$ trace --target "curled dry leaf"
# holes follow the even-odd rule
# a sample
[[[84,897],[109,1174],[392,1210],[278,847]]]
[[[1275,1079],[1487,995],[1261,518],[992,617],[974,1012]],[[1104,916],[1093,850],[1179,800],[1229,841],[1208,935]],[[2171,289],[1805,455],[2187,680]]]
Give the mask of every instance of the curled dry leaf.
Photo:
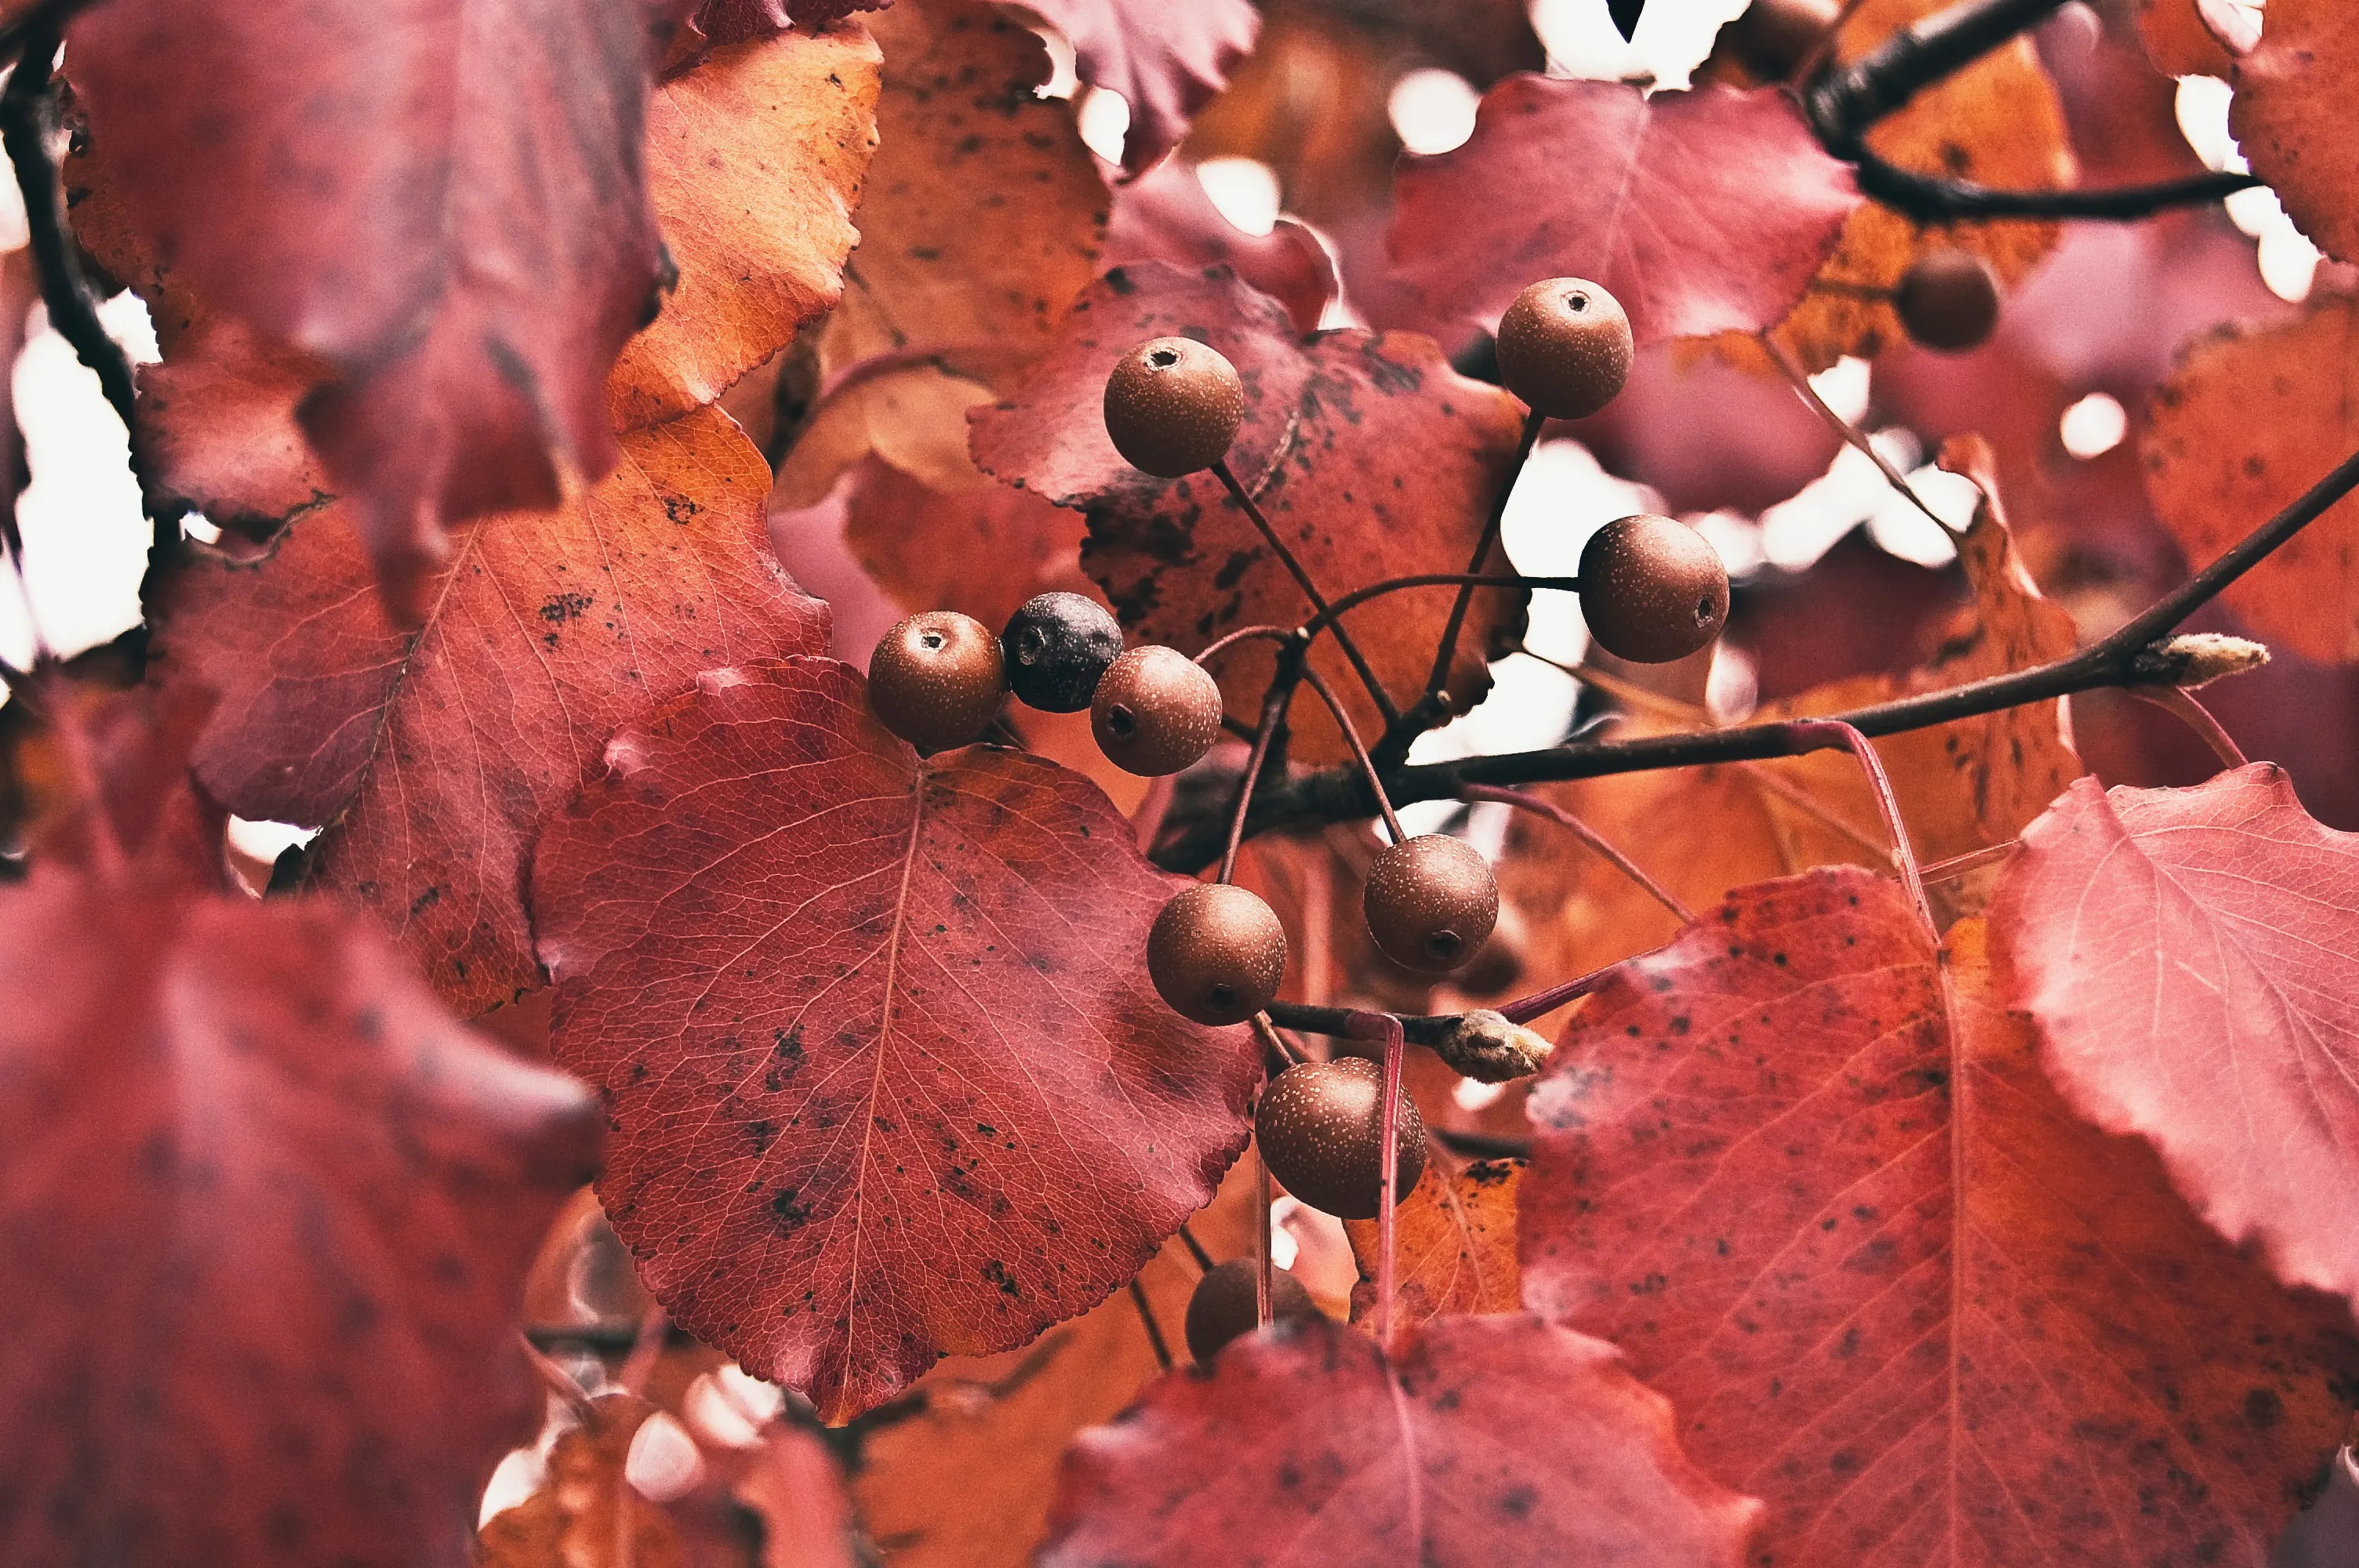
[[[115,1561],[167,1568],[347,1563],[361,1568],[462,1568],[484,1482],[499,1453],[533,1432],[539,1402],[513,1336],[516,1302],[538,1234],[595,1164],[599,1127],[594,1100],[565,1076],[519,1062],[457,1024],[365,918],[320,902],[200,895],[146,881],[110,887],[39,867],[25,885],[0,891],[0,1306],[13,1327],[0,1349],[0,1558],[33,1568]]]
[[[1453,1172],[1438,1157],[1429,1159],[1420,1178],[1396,1211],[1397,1286],[1393,1319],[1397,1324],[1422,1323],[1440,1315],[1514,1313],[1521,1306],[1516,1219],[1517,1191],[1526,1163],[1519,1160],[1482,1160]],[[1378,1286],[1380,1227],[1375,1219],[1344,1221],[1360,1277],[1352,1293],[1352,1321],[1361,1323],[1373,1310]]]
[[[1396,178],[1396,215],[1387,243],[1398,272],[1440,312],[1493,324],[1518,290],[1538,278],[1575,275],[1600,282],[1624,305],[1638,343],[1769,327],[1794,306],[1860,201],[1849,168],[1821,148],[1792,98],[1776,90],[1715,86],[1649,96],[1634,85],[1513,74],[1484,95],[1472,138],[1451,153],[1403,156]]]
[[[861,238],[852,221],[876,139],[879,52],[857,23],[814,33],[799,31],[715,49],[693,70],[665,81],[649,106],[647,153],[650,189],[678,278],[659,315],[625,347],[606,387],[615,427],[625,430],[669,419],[715,402],[740,377],[786,347],[800,326],[834,308],[843,290],[846,257]]]
[[[1085,780],[1022,754],[973,747],[922,762],[872,719],[859,676],[832,660],[803,658],[710,673],[609,741],[608,772],[543,830],[533,871],[533,919],[558,991],[552,1052],[606,1095],[614,1149],[600,1194],[650,1287],[681,1325],[842,1421],[893,1396],[941,1356],[1003,1350],[1093,1304],[1130,1277],[1180,1220],[1203,1204],[1245,1139],[1245,1106],[1260,1073],[1250,1033],[1189,1026],[1154,997],[1139,962],[1149,924],[1177,883],[1146,865],[1122,820]]]
[[[2071,187],[2076,176],[2062,107],[2029,37],[2017,37],[1920,92],[1867,134],[1869,149],[1907,171],[2009,189],[2055,189]],[[1890,296],[1915,259],[1937,250],[1962,249],[1982,256],[2006,287],[2023,278],[2057,242],[2057,224],[2018,221],[1921,226],[1880,203],[1868,201],[1851,214],[1833,250],[1800,302],[1776,329],[1777,340],[1813,373],[1848,354],[1872,356],[1883,345],[1906,341]],[[1949,5],[1951,0],[1867,0],[1850,14],[1839,35],[1837,58],[1847,64]],[[1746,362],[1759,356],[1758,345],[1732,345],[1733,356]]]
[[[559,1436],[547,1456],[547,1481],[538,1492],[485,1522],[478,1536],[473,1568],[681,1568],[686,1560],[679,1536],[664,1509],[642,1497],[625,1477],[634,1437],[658,1407],[634,1395],[616,1392],[589,1402],[584,1421]]]
[[[1291,218],[1279,218],[1266,234],[1253,234],[1235,227],[1213,204],[1193,164],[1171,158],[1115,190],[1102,261],[1108,266],[1158,260],[1190,269],[1226,264],[1247,284],[1284,304],[1299,333],[1316,331],[1329,304],[1338,297],[1340,286],[1333,259],[1312,231]]]
[[[2359,446],[2359,408],[2348,391],[2359,362],[2359,304],[2347,296],[2321,294],[2292,322],[2267,328],[2222,328],[2186,349],[2173,375],[2155,395],[2142,448],[2147,493],[2158,515],[2198,568],[2227,551],[2257,521],[2289,503]],[[2345,498],[2226,589],[2225,600],[2263,639],[2312,658],[2344,662],[2359,659],[2359,503]]]
[[[431,598],[425,580],[450,552],[442,524],[510,508],[555,504],[569,476],[593,482],[617,460],[603,391],[609,366],[655,302],[660,246],[641,152],[660,8],[650,0],[422,0],[355,11],[335,0],[266,0],[224,10],[195,0],[151,0],[82,11],[70,29],[73,80],[96,141],[108,150],[129,224],[190,292],[335,369],[302,406],[303,427],[347,496],[394,604],[414,613]]]
[[[195,770],[209,791],[240,816],[327,827],[308,861],[310,881],[350,892],[377,911],[424,964],[433,985],[462,1009],[479,1012],[540,983],[522,903],[524,864],[541,817],[571,794],[611,727],[717,662],[825,647],[826,607],[800,594],[767,556],[763,509],[768,465],[725,416],[711,410],[626,437],[622,468],[569,510],[493,519],[464,531],[416,632],[397,628],[366,593],[370,572],[342,521],[342,502],[299,513],[259,561],[194,550],[164,586],[157,638],[165,680],[217,689],[222,699],[196,751]],[[206,405],[191,398],[164,410],[177,419],[202,420]]]
[[[2336,0],[2270,0],[2259,41],[2235,65],[2229,125],[2253,170],[2275,190],[2298,227],[2324,252],[2339,260],[2359,260],[2359,152],[2349,129],[2349,85],[2359,70],[2359,16]]]
[[[1394,576],[1464,571],[1518,440],[1522,406],[1504,392],[1456,374],[1430,339],[1345,330],[1299,342],[1283,310],[1218,267],[1193,275],[1150,264],[1114,270],[1077,303],[1062,340],[1014,397],[973,415],[974,453],[986,470],[1088,514],[1082,564],[1136,636],[1194,653],[1239,625],[1300,623],[1311,605],[1237,504],[1209,474],[1161,481],[1129,468],[1114,451],[1101,416],[1105,373],[1119,354],[1147,337],[1180,334],[1212,342],[1238,366],[1247,406],[1230,465],[1327,598]],[[1344,612],[1343,622],[1397,701],[1405,705],[1421,690],[1457,589],[1447,586],[1392,593]],[[1487,656],[1521,633],[1524,595],[1491,589],[1477,593],[1450,676],[1450,697],[1468,708],[1488,688]],[[1275,657],[1265,641],[1223,654],[1217,669],[1233,718],[1253,722]],[[1313,694],[1298,693],[1291,719],[1298,758],[1333,761],[1350,754]],[[1366,735],[1382,722],[1332,640],[1322,639],[1314,658]]]
[[[1416,1563],[1434,1568],[1520,1568],[1624,1562],[1662,1568],[1737,1568],[1761,1508],[1714,1485],[1680,1454],[1671,1407],[1632,1378],[1613,1346],[1517,1314],[1446,1317],[1397,1332],[1392,1353],[1326,1319],[1301,1321],[1232,1344],[1211,1370],[1166,1376],[1116,1422],[1082,1434],[1069,1458],[1040,1568],[1159,1568],[1215,1561],[1252,1568],[1299,1560],[1292,1547],[1315,1530],[1320,1560],[1341,1564]]]
[[[2192,1204],[2232,1242],[2259,1237],[2280,1278],[2359,1298],[2359,1246],[2348,1221],[2359,1190],[2359,839],[2321,825],[2303,809],[2281,769],[2257,762],[2190,789],[2104,789],[2084,779],[2024,835],[2024,849],[2007,872],[1998,906],[2027,1010],[2046,1030],[2048,1066],[2074,1105],[2104,1127],[2151,1140]]]
[[[1662,951],[1628,963],[1589,1000],[1530,1101],[1537,1142],[1520,1213],[1526,1300],[1572,1327],[1614,1338],[1639,1376],[1677,1405],[1687,1450],[1721,1484],[1757,1492],[1771,1509],[1760,1558],[1800,1568],[2006,1568],[2043,1561],[2256,1563],[2343,1436],[2359,1356],[2345,1303],[2282,1286],[2187,1211],[2149,1148],[2082,1122],[2043,1074],[2033,1022],[2001,1009],[2013,982],[1994,966],[1981,922],[1952,927],[1946,975],[1897,883],[1844,869],[1740,889]]]
[[[1134,176],[1147,170],[1180,142],[1191,115],[1223,87],[1230,71],[1254,48],[1260,24],[1259,10],[1248,0],[1194,0],[1180,5],[1163,0],[1020,0],[1023,8],[1041,17],[1073,45],[1080,81],[1119,93],[1130,109],[1122,162]]]

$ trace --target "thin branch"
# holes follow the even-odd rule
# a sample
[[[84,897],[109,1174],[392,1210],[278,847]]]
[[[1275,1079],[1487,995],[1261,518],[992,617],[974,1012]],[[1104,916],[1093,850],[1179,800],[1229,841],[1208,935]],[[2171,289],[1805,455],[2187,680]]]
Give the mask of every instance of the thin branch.
[[[1332,619],[1330,604],[1310,575],[1286,544],[1223,459],[1211,469],[1275,553],[1320,618]],[[1387,724],[1398,719],[1397,708],[1345,629],[1338,622],[1333,629],[1336,642],[1352,665]]]
[[[2180,207],[2208,205],[2264,182],[2251,174],[2212,172],[2140,185],[2091,189],[1997,189],[1968,182],[1917,173],[1889,163],[1862,145],[1847,156],[1854,165],[1860,190],[1879,203],[1921,224],[2010,219],[2133,222]]]
[[[1202,666],[1222,653],[1241,643],[1251,640],[1265,639],[1284,643],[1297,636],[1298,633],[1295,629],[1271,624],[1255,624],[1240,628],[1221,637],[1194,655],[1194,662]]]
[[[1532,1141],[1527,1137],[1514,1137],[1464,1131],[1439,1127],[1429,1129],[1435,1141],[1452,1152],[1478,1159],[1528,1159],[1532,1152]]]
[[[1143,1326],[1160,1370],[1168,1373],[1174,1368],[1173,1357],[1150,1303],[1137,1278],[1134,1277],[1128,1283],[1128,1293]]]
[[[1923,867],[1920,872],[1921,879],[1927,885],[1955,879],[1980,868],[2006,859],[2019,847],[2020,839],[2010,839],[2005,843],[1962,853]]]
[[[1179,1227],[1179,1236],[1195,1261],[1201,1272],[1209,1272],[1215,1264],[1208,1251],[1194,1237],[1184,1221]]]
[[[1256,1014],[1249,1022],[1261,1041],[1269,1058],[1281,1061],[1288,1065],[1299,1065],[1309,1058],[1280,1033],[1266,1011]]]
[[[2234,769],[2247,765],[2249,758],[2216,718],[2191,694],[2177,686],[2133,687],[2125,688],[2130,697],[2171,713],[2206,743],[2223,768]]]
[[[1462,800],[1499,802],[1541,816],[1570,832],[1666,907],[1684,925],[1696,920],[1693,912],[1580,817],[1543,798],[1519,791],[1476,784],[1463,793]]]
[[[1875,749],[1855,727],[1838,721],[1805,719],[1789,721],[1795,730],[1798,745],[1848,750],[1864,770],[1892,841],[1891,856],[1933,947],[1938,950],[1941,942],[1940,925],[1934,916],[1894,789]]]
[[[1342,703],[1317,670],[1305,662],[1300,674],[1327,708],[1364,773],[1379,815],[1393,843],[1401,843],[1408,838],[1386,795],[1381,777]]]
[[[1239,779],[1231,810],[1226,845],[1221,860],[1217,881],[1230,882],[1260,776],[1290,702],[1295,680],[1302,667],[1300,645],[1289,643],[1281,652],[1277,666],[1265,698],[1253,746]]]
[[[1844,442],[1867,458],[1876,467],[1890,486],[1900,493],[1951,536],[1957,537],[1960,532],[1930,508],[1893,464],[1876,449],[1867,435],[1844,418],[1824,401],[1799,363],[1767,330],[1756,334],[1757,340],[1799,395]]]
[[[1355,1012],[1354,1038],[1384,1042],[1379,1135],[1380,1176],[1377,1297],[1374,1314],[1374,1333],[1378,1345],[1389,1353],[1392,1348],[1393,1300],[1397,1288],[1397,1206],[1399,1201],[1397,1145],[1399,1135],[1406,1041],[1401,1021],[1389,1013]]]
[[[2067,0],[1966,0],[1897,33],[1867,55],[1818,81],[1805,95],[1805,105],[1821,138],[1838,157],[1851,157],[1848,149],[1867,129],[1907,104],[1918,92],[1958,71],[2063,7]]]

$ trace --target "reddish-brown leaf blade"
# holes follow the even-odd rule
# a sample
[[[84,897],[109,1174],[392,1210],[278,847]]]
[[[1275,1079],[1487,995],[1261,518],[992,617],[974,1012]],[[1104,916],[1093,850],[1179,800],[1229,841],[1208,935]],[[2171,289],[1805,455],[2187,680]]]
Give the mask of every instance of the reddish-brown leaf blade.
[[[2029,1563],[2256,1563],[2342,1436],[2359,1356],[2343,1303],[2281,1287],[2185,1209],[2149,1149],[2081,1122],[2041,1073],[2036,1028],[1997,1004],[2012,982],[1991,972],[1980,922],[1952,928],[1953,1015],[1929,941],[1897,883],[1847,868],[1740,889],[1663,950],[1624,966],[1577,1016],[1530,1106],[1538,1138],[1521,1214],[1526,1300],[1626,1348],[1635,1370],[1677,1406],[1688,1451],[1718,1481],[1762,1495],[1772,1511],[1759,1562],[1796,1568],[2012,1568]]]
[[[456,1568],[467,1563],[477,1497],[497,1454],[532,1432],[538,1400],[514,1346],[516,1302],[539,1232],[594,1164],[599,1126],[592,1098],[564,1076],[516,1061],[456,1024],[364,918],[322,903],[161,894],[154,884],[106,888],[39,869],[27,886],[0,892],[0,1559],[29,1568],[114,1562],[159,1568],[345,1563],[375,1568]]]
[[[2351,136],[2348,88],[2359,66],[2359,15],[2338,0],[2271,0],[2257,44],[2236,60],[2230,124],[2253,169],[2275,189],[2298,226],[2326,253],[2340,260],[2359,259],[2359,144]]]
[[[846,665],[810,658],[705,674],[693,690],[614,737],[607,773],[542,833],[532,894],[541,955],[558,983],[554,1055],[603,1087],[614,1119],[614,1158],[600,1192],[650,1286],[682,1325],[842,1420],[891,1396],[942,1355],[1003,1350],[1090,1306],[1136,1271],[1161,1238],[1206,1201],[1245,1139],[1244,1106],[1260,1073],[1250,1034],[1187,1025],[1151,993],[1142,966],[1147,929],[1177,882],[1152,871],[1131,845],[1129,828],[1086,780],[1020,753],[974,747],[922,762],[868,714],[863,683]]]
[[[188,289],[339,370],[305,407],[305,428],[350,495],[396,602],[415,609],[425,571],[445,553],[441,523],[511,507],[553,504],[567,471],[594,482],[616,460],[603,395],[607,370],[654,297],[659,241],[646,191],[642,135],[661,5],[655,0],[411,0],[355,9],[336,0],[259,0],[223,8],[195,0],[135,0],[83,12],[71,32],[73,79],[134,224]]]
[[[2049,1067],[2074,1105],[2104,1127],[2153,1141],[2192,1203],[2232,1241],[2260,1238],[2281,1278],[2359,1297],[2359,837],[2324,827],[2302,808],[2282,770],[2260,762],[2190,789],[2105,791],[2084,778],[2024,834],[2024,849],[2006,871],[1998,908],[2027,1009],[2047,1031]]]
[[[1225,84],[1230,70],[1253,49],[1260,26],[1259,10],[1248,0],[1192,0],[1181,5],[1164,0],[1022,0],[1023,8],[1039,16],[1072,43],[1080,81],[1119,93],[1130,107],[1130,121],[1124,146],[1123,166],[1136,175],[1150,168],[1180,141],[1192,114]]]
[[[1638,342],[1770,327],[1799,299],[1859,200],[1849,168],[1821,149],[1791,98],[1777,91],[1713,87],[1647,96],[1632,85],[1515,74],[1484,94],[1472,139],[1449,154],[1404,156],[1396,176],[1397,212],[1388,243],[1398,272],[1440,313],[1491,323],[1526,284],[1552,276],[1579,276],[1603,284],[1625,308]]]
[[[1172,158],[1115,190],[1103,259],[1109,265],[1159,260],[1188,268],[1228,265],[1250,286],[1285,304],[1299,332],[1316,331],[1328,304],[1336,297],[1340,287],[1333,259],[1310,230],[1292,219],[1280,218],[1267,233],[1253,234],[1237,228],[1215,207],[1192,165]]]
[[[1617,1563],[1638,1568],[1735,1568],[1760,1508],[1707,1479],[1679,1450],[1672,1409],[1629,1375],[1614,1347],[1522,1314],[1443,1318],[1398,1333],[1391,1363],[1373,1342],[1321,1318],[1233,1343],[1209,1372],[1167,1375],[1116,1422],[1084,1433],[1070,1455],[1040,1568],[1154,1568],[1215,1562],[1253,1568],[1313,1562],[1346,1568],[1414,1563],[1435,1568],[1515,1568]]]
[[[489,520],[464,531],[419,631],[397,628],[367,593],[369,571],[335,505],[299,517],[261,563],[199,556],[170,582],[158,635],[168,678],[219,689],[223,698],[197,750],[196,771],[208,788],[241,816],[331,827],[315,849],[310,875],[375,907],[426,964],[430,981],[458,1006],[480,1011],[540,982],[521,900],[524,863],[541,816],[569,797],[613,727],[718,662],[824,648],[826,609],[788,582],[767,553],[762,508],[768,467],[725,416],[711,410],[626,437],[624,467],[571,510]]]

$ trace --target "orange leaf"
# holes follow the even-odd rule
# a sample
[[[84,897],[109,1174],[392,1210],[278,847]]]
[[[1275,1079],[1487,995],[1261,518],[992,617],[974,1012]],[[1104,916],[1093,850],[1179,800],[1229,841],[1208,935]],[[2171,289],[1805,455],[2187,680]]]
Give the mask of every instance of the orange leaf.
[[[1394,1318],[1396,1324],[1420,1323],[1443,1314],[1513,1313],[1521,1305],[1516,1250],[1516,1204],[1524,1162],[1486,1159],[1452,1173],[1435,1156],[1396,1211],[1397,1285]],[[1356,1324],[1373,1311],[1377,1286],[1379,1224],[1372,1219],[1343,1222],[1361,1275],[1353,1293],[1353,1319]]]

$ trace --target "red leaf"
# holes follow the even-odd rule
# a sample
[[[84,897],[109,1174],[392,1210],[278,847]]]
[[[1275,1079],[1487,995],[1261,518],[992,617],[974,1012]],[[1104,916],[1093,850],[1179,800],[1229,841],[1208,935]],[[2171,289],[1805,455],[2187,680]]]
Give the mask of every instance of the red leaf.
[[[1039,1568],[1146,1568],[1215,1562],[1247,1568],[1313,1561],[1343,1567],[1415,1563],[1432,1568],[1512,1568],[1614,1563],[1639,1568],[1735,1568],[1761,1507],[1716,1487],[1679,1452],[1671,1408],[1629,1376],[1613,1346],[1520,1315],[1444,1317],[1399,1333],[1390,1366],[1374,1342],[1321,1317],[1233,1343],[1206,1373],[1167,1375],[1116,1422],[1082,1434],[1070,1456]]]
[[[409,0],[356,9],[335,0],[129,0],[88,10],[71,27],[72,74],[97,140],[108,149],[130,217],[179,281],[205,300],[334,365],[342,375],[306,403],[304,427],[347,492],[366,499],[361,521],[396,603],[416,607],[424,574],[447,553],[441,523],[508,508],[555,504],[565,472],[594,481],[616,460],[603,391],[607,369],[655,296],[659,240],[646,192],[642,140],[659,0]]]
[[[1602,283],[1625,306],[1638,342],[1769,327],[1799,301],[1859,200],[1849,168],[1821,150],[1791,98],[1772,88],[1745,92],[1721,86],[1647,96],[1631,85],[1515,74],[1484,95],[1472,139],[1449,154],[1403,156],[1396,176],[1397,213],[1388,243],[1399,271],[1437,308],[1492,323],[1522,287],[1549,276],[1579,276]]]
[[[943,1354],[1003,1350],[1090,1306],[1135,1273],[1164,1236],[1205,1202],[1245,1140],[1244,1107],[1260,1074],[1250,1034],[1187,1025],[1148,989],[1141,960],[1148,925],[1177,882],[1152,871],[1131,846],[1130,829],[1086,780],[1022,754],[973,747],[923,762],[870,718],[858,676],[828,659],[717,671],[608,743],[609,772],[543,831],[532,880],[540,951],[558,984],[553,1054],[604,1089],[616,1147],[601,1195],[652,1289],[682,1325],[842,1421],[890,1397]]]
[[[1316,331],[1328,305],[1340,290],[1333,260],[1311,231],[1291,219],[1279,219],[1268,233],[1256,235],[1234,227],[1212,203],[1192,165],[1170,159],[1115,191],[1102,261],[1108,265],[1158,260],[1193,268],[1227,264],[1245,283],[1285,304],[1299,332]]]
[[[2112,1130],[2142,1134],[2157,1144],[2180,1188],[2230,1240],[2261,1238],[2281,1278],[2359,1298],[2359,1239],[2349,1223],[2359,1198],[2359,835],[2333,832],[2307,815],[2281,769],[2261,762],[2187,789],[2106,791],[2084,778],[2028,829],[1999,895],[2027,1008],[2048,1032],[2048,1066],[2076,1108]]]
[[[2349,122],[2349,85],[2359,66],[2359,17],[2339,0],[2271,0],[2259,38],[2236,62],[2229,125],[2256,172],[2273,188],[2300,231],[2336,260],[2359,260],[2359,204],[2352,195],[2359,176],[2359,143],[2354,143]]]
[[[1765,1497],[1771,1515],[1759,1562],[1791,1568],[2013,1568],[2030,1563],[2256,1563],[2341,1436],[2359,1355],[2343,1303],[2281,1287],[2185,1210],[2149,1149],[2079,1121],[2040,1070],[2031,1022],[1998,1009],[2010,979],[1989,972],[1981,924],[1962,922],[1949,939],[1954,1015],[1927,937],[1896,883],[1845,869],[1744,888],[1658,953],[1626,963],[1578,1015],[1529,1106],[1538,1137],[1520,1215],[1527,1302],[1625,1346],[1638,1375],[1676,1404],[1687,1449],[1716,1480]]]
[[[540,982],[520,897],[525,860],[538,823],[574,790],[611,728],[717,662],[825,647],[825,609],[789,584],[767,556],[762,511],[767,464],[723,414],[708,411],[626,437],[625,467],[571,510],[487,521],[466,531],[418,632],[395,627],[367,591],[369,570],[333,505],[298,517],[260,564],[202,554],[170,580],[158,635],[168,679],[217,688],[223,697],[194,759],[200,778],[233,812],[329,827],[313,852],[310,877],[370,903],[421,957],[438,990],[477,1012]]]
[[[389,950],[371,922],[322,903],[160,894],[154,882],[109,888],[39,869],[25,887],[0,892],[0,1299],[11,1329],[0,1352],[0,1559],[32,1568],[114,1561],[155,1568],[342,1563],[381,1568],[465,1565],[478,1494],[499,1452],[532,1433],[539,1402],[515,1347],[513,1312],[538,1235],[595,1162],[598,1124],[591,1097],[561,1075],[518,1062],[459,1026]]]
[[[1120,93],[1131,110],[1122,162],[1134,175],[1148,169],[1182,139],[1190,117],[1224,86],[1230,70],[1253,49],[1261,25],[1258,11],[1249,0],[1021,0],[1022,7],[1042,17],[1073,45],[1080,81]]]

